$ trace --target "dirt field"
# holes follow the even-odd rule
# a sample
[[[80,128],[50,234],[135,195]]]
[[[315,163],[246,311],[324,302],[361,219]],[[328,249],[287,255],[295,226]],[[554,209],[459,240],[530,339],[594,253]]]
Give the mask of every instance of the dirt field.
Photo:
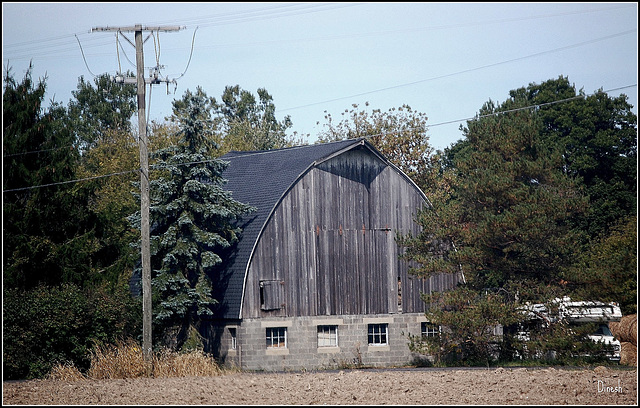
[[[616,369],[597,367],[593,369],[526,369],[522,368],[460,369],[351,370],[298,373],[231,373],[216,377],[203,377],[151,379],[85,380],[70,382],[42,380],[3,383],[3,405],[253,405],[311,405],[316,404],[349,405],[499,404],[574,405],[637,405],[637,369]]]

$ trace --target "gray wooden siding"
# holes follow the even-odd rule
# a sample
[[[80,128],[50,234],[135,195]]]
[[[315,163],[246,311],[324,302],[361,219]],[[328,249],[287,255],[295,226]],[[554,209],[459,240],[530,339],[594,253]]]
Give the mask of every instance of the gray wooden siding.
[[[314,167],[292,187],[275,210],[256,246],[247,277],[243,308],[243,317],[340,315],[345,314],[375,314],[424,311],[424,306],[419,293],[448,288],[455,284],[455,277],[449,275],[434,277],[426,281],[407,275],[408,263],[398,259],[398,247],[395,241],[396,232],[417,232],[413,218],[417,210],[425,204],[423,196],[406,178],[365,149],[361,148],[344,153]],[[260,281],[282,281],[284,286],[284,306],[275,310],[262,310],[260,302]],[[398,277],[401,285],[402,307],[398,309]]]

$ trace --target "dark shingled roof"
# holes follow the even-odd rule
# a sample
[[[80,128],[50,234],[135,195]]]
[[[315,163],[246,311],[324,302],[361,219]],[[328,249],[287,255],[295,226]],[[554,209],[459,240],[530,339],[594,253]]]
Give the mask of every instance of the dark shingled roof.
[[[214,278],[214,296],[219,302],[213,309],[216,318],[233,319],[240,319],[245,276],[250,258],[260,233],[273,210],[280,200],[296,181],[317,162],[346,149],[365,143],[362,139],[353,139],[344,141],[264,151],[230,152],[220,158],[229,164],[222,177],[228,181],[224,188],[232,193],[234,200],[256,207],[256,211],[245,217],[239,224],[242,228],[242,234],[230,257],[226,261],[219,277]]]

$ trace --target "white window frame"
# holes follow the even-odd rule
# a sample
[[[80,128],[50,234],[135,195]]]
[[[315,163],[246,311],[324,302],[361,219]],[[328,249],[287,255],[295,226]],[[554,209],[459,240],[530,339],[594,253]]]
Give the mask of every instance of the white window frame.
[[[317,325],[317,348],[328,347],[339,347],[338,340],[338,325]]]
[[[287,344],[287,327],[267,327],[265,330],[266,338],[266,349],[286,349],[288,345]]]
[[[388,323],[369,323],[367,329],[367,337],[369,346],[389,346],[389,327]]]
[[[430,337],[436,337],[440,335],[441,331],[441,326],[428,322],[421,322],[421,334],[423,338]]]

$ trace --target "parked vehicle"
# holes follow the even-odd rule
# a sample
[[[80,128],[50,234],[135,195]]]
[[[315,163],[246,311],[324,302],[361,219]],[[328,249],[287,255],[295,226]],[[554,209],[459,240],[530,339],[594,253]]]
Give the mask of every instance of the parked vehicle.
[[[575,327],[584,324],[598,323],[597,329],[587,336],[592,341],[612,346],[608,358],[613,361],[620,361],[621,344],[612,334],[609,327],[609,321],[620,321],[622,314],[619,305],[614,302],[608,303],[596,301],[573,301],[568,297],[561,298],[556,298],[552,303],[553,309],[557,308],[557,313],[551,313],[545,304],[528,304],[522,308],[529,318],[517,328],[516,337],[524,341],[529,341],[531,331],[559,321],[563,321]]]
[[[614,337],[609,328],[608,323],[602,323],[594,333],[588,336],[592,341],[603,343],[612,346],[612,353],[608,356],[610,360],[615,361],[620,361],[621,342]]]

